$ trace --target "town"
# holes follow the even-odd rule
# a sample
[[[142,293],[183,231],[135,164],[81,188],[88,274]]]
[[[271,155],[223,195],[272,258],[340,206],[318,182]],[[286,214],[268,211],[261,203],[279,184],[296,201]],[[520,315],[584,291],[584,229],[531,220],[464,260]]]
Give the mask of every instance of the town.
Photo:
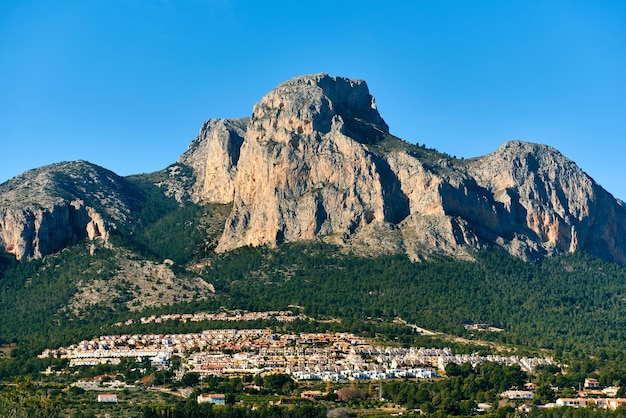
[[[540,367],[558,367],[552,358],[492,354],[488,355],[454,353],[452,349],[380,345],[348,332],[280,332],[275,328],[244,328],[211,329],[193,333],[147,334],[133,333],[104,335],[63,347],[42,351],[40,358],[65,359],[70,368],[78,369],[84,366],[120,365],[124,359],[133,359],[133,364],[142,365],[149,364],[152,370],[165,371],[178,383],[218,379],[245,379],[249,382],[263,376],[289,376],[293,381],[303,383],[301,396],[312,401],[326,397],[331,384],[349,388],[360,381],[383,382],[431,381],[436,382],[451,376],[451,366],[478,368],[485,364],[517,367],[520,372],[531,374]],[[498,399],[516,405],[522,410],[534,407],[549,408],[565,406],[577,408],[593,405],[598,408],[613,409],[624,405],[626,400],[618,397],[619,386],[601,388],[596,378],[585,379],[584,391],[570,393],[579,397],[562,397],[541,405],[537,404],[536,385],[530,382],[498,393]],[[157,324],[172,320],[197,322],[204,321],[242,322],[254,320],[288,322],[309,318],[286,311],[251,312],[236,310],[217,313],[172,314],[139,318],[141,324]],[[118,394],[106,392],[135,391],[140,387],[131,382],[118,380],[116,376],[101,375],[91,378],[82,378],[72,384],[81,390],[98,392],[97,402],[118,402]],[[206,402],[222,405],[226,399],[222,393],[198,393],[179,385],[179,396],[188,397],[194,393],[198,403]],[[316,382],[325,382],[326,392],[307,389]],[[123,323],[115,323],[115,327],[132,326],[135,321],[129,320]],[[376,398],[382,400],[383,384],[374,383],[382,393]],[[476,411],[492,407],[484,403],[478,405]],[[159,391],[168,389],[157,387],[154,380],[150,388]],[[340,400],[345,395],[335,389]],[[261,386],[256,385],[248,386],[260,390]]]
[[[455,354],[449,349],[414,347],[407,348],[374,346],[362,338],[350,333],[277,333],[269,329],[216,329],[197,333],[175,334],[136,334],[106,335],[65,347],[45,350],[39,357],[56,357],[68,359],[70,367],[86,366],[111,363],[119,364],[121,358],[130,357],[141,359],[149,358],[153,367],[169,368],[172,356],[180,356],[181,364],[177,371],[178,378],[189,372],[197,373],[202,377],[212,375],[239,375],[243,373],[254,374],[272,372],[287,373],[297,380],[341,381],[346,380],[379,380],[395,378],[432,378],[444,371],[449,363],[478,365],[484,361],[519,366],[522,371],[532,372],[536,366],[553,364],[552,358],[535,358],[512,356]],[[285,322],[300,317],[289,311],[263,312],[247,312],[237,311],[217,314],[176,315],[142,318],[141,323],[160,322],[172,319],[195,321],[206,320],[239,321],[274,318]]]

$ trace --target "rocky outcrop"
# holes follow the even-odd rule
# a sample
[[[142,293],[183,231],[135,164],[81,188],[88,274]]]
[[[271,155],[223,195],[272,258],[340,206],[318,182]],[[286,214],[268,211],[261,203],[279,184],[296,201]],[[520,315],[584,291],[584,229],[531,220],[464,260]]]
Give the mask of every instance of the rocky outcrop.
[[[403,251],[416,260],[433,252],[469,258],[474,250],[498,246],[523,259],[531,260],[562,252],[581,250],[625,264],[623,235],[626,229],[623,206],[572,162],[550,147],[516,141],[508,142],[491,155],[471,160],[457,160],[431,150],[409,144],[390,135],[364,82],[320,74],[295,78],[280,85],[256,103],[236,159],[236,168],[226,163],[230,173],[236,172],[233,185],[233,208],[216,251],[225,251],[244,245],[277,245],[283,242],[321,238],[362,253]],[[232,176],[223,181],[229,193]]]
[[[193,168],[196,179],[190,192],[193,200],[197,202],[203,200],[219,203],[231,203],[234,197],[235,180],[241,145],[242,145],[248,118],[239,119],[212,119],[204,123],[196,139],[192,141],[187,152],[180,157],[178,162]]]
[[[476,250],[499,247],[528,261],[564,252],[583,251],[626,265],[626,209],[567,158],[551,147],[518,141],[508,142],[490,155],[463,161],[394,137],[380,115],[365,82],[321,74],[295,78],[279,85],[255,104],[251,118],[208,120],[176,164],[138,180],[159,186],[163,194],[184,201],[221,203],[228,214],[216,251],[222,252],[243,246],[275,246],[285,242],[318,239],[338,244],[360,255],[403,252],[416,261],[435,253],[471,259]],[[83,237],[107,239],[109,231],[117,225],[127,225],[142,204],[128,180],[85,162],[57,164],[28,172],[0,186],[0,244],[18,257],[41,257]]]
[[[407,215],[397,213],[399,204],[384,186],[384,176],[390,174],[384,162],[368,152],[365,143],[388,134],[388,128],[378,113],[365,82],[321,75],[297,78],[282,84],[263,98],[255,107],[245,135],[238,164],[233,208],[217,251],[224,251],[244,245],[276,245],[283,242],[314,238],[319,235],[350,234],[360,227],[376,220],[386,221]]]
[[[55,164],[26,172],[4,184],[0,185],[0,243],[4,250],[15,255],[18,259],[27,258],[40,258],[82,238],[107,240],[109,232],[117,222],[127,222],[131,213],[127,197],[131,194],[125,180],[109,171],[83,161]]]
[[[31,258],[38,258],[56,251],[62,248],[66,245],[86,236],[92,240],[98,238],[106,241],[108,237],[108,230],[107,225],[102,216],[89,207],[85,207],[82,201],[76,201],[68,203],[61,202],[47,206],[30,206],[18,208],[0,208],[0,239],[5,250],[20,259],[24,257]]]
[[[510,242],[523,241],[517,243],[518,250],[522,248],[534,249],[535,253],[540,256],[563,252],[584,251],[626,265],[624,232],[626,232],[626,212],[621,204],[571,161],[551,147],[512,140],[493,153],[470,162],[468,171],[477,184],[490,198],[494,216],[492,222],[485,223],[483,216],[473,220],[474,225],[480,223],[501,240],[511,237]],[[512,253],[524,257],[525,253],[519,253],[513,248],[508,248]]]

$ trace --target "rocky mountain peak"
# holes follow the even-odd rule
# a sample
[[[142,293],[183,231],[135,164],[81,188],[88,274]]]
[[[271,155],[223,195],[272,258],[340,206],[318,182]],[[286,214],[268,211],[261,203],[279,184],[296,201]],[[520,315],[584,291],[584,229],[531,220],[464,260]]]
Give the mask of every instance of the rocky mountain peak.
[[[21,206],[25,204],[44,205],[54,201],[70,200],[77,197],[88,199],[94,203],[100,196],[92,194],[103,189],[118,192],[109,198],[120,197],[120,191],[125,183],[124,179],[111,171],[82,160],[67,162],[61,162],[27,171],[0,185],[0,199],[6,204]],[[128,213],[128,208],[118,208],[118,210],[110,214],[115,218],[121,219],[125,218],[124,212]]]
[[[246,245],[277,245],[284,242],[319,238],[343,245],[360,253],[405,251],[414,260],[434,252],[470,258],[473,249],[496,246],[524,259],[536,259],[561,252],[584,250],[614,261],[626,263],[621,237],[626,229],[624,208],[572,162],[552,147],[520,141],[509,141],[489,155],[465,161],[457,160],[394,138],[379,113],[365,81],[315,74],[293,78],[281,84],[267,94],[255,105],[251,118],[236,126],[230,121],[210,121],[180,161],[193,166],[205,193],[202,198],[223,203],[234,202],[217,250],[224,251]],[[203,150],[214,149],[195,160],[190,156]],[[228,192],[219,196],[220,187]]]
[[[496,187],[506,187],[506,183],[515,184],[525,180],[530,176],[548,176],[554,178],[559,170],[566,170],[577,169],[574,163],[552,147],[545,145],[516,140],[507,142],[493,152],[484,156],[473,159],[470,167],[476,168],[472,174],[479,177],[492,178],[497,183]]]
[[[125,179],[108,170],[84,161],[73,161],[54,164],[28,171],[0,185],[0,243],[6,251],[12,253],[18,258],[40,258],[84,237],[107,240],[110,231],[116,223],[128,222],[131,214],[129,199],[132,194]]]
[[[375,133],[388,133],[388,127],[378,112],[374,99],[370,94],[367,84],[361,80],[352,80],[341,77],[331,77],[326,73],[296,77],[281,84],[262,98],[254,107],[250,128],[253,130],[252,138],[262,138],[265,132],[271,131],[276,141],[288,142],[293,135],[300,136],[317,134],[321,136],[330,132],[334,124],[341,128],[345,134],[361,141],[371,141]]]
[[[295,78],[282,84],[264,96],[255,106],[240,151],[232,210],[217,251],[224,251],[244,245],[276,244],[324,235],[349,232],[376,219],[383,221],[390,216],[394,193],[385,193],[380,186],[380,173],[386,166],[379,167],[365,145],[381,141],[388,132],[388,127],[380,116],[365,82],[319,74]]]
[[[520,141],[509,141],[489,155],[462,161],[394,137],[378,112],[366,82],[316,73],[286,81],[268,93],[255,105],[250,118],[208,120],[178,162],[149,180],[181,202],[190,196],[194,202],[232,203],[216,251],[221,252],[243,246],[278,245],[284,242],[317,239],[333,242],[359,254],[402,252],[417,260],[435,253],[470,258],[475,249],[499,247],[528,261],[564,252],[583,251],[626,265],[626,209],[573,162],[552,147]],[[0,186],[0,244],[18,257],[41,257],[80,237],[105,238],[110,225],[132,221],[133,211],[142,204],[131,204],[134,192],[123,178],[84,161],[54,165],[31,171]]]
[[[493,153],[476,159],[470,163],[468,172],[476,183],[492,196],[494,213],[499,213],[491,229],[503,237],[511,237],[502,245],[512,253],[523,258],[534,258],[563,252],[584,251],[625,265],[626,258],[624,234],[626,227],[624,207],[572,161],[550,146],[518,141],[512,141],[506,143]]]

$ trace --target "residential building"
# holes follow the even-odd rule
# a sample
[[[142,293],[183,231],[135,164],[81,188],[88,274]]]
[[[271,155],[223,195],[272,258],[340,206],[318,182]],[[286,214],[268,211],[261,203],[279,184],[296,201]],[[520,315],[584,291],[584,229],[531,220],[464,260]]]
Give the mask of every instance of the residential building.
[[[117,394],[99,394],[97,398],[97,401],[101,403],[118,403],[118,401]]]
[[[200,403],[209,403],[217,405],[225,405],[226,402],[224,394],[200,394],[197,398],[197,402]]]
[[[509,390],[500,394],[501,397],[511,399],[521,399],[525,400],[532,399],[533,397],[533,392],[529,391],[517,390]]]

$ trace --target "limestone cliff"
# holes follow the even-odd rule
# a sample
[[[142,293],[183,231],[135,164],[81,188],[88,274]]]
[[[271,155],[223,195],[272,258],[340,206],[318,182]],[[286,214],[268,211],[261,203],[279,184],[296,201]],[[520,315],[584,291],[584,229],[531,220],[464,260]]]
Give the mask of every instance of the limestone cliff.
[[[192,165],[198,175],[196,197],[226,203],[232,194],[233,208],[216,251],[225,251],[245,245],[277,245],[283,242],[321,238],[360,253],[406,251],[414,260],[435,252],[470,258],[473,250],[498,246],[523,259],[535,259],[561,252],[583,250],[624,264],[624,207],[572,162],[550,147],[516,141],[510,142],[488,156],[464,161],[407,143],[390,135],[388,127],[378,112],[365,82],[318,74],[294,78],[280,85],[261,99],[244,129],[243,121],[234,128],[231,121],[209,121],[180,161]]]
[[[518,141],[508,142],[490,155],[464,161],[393,137],[380,114],[365,82],[318,74],[298,77],[281,84],[255,104],[251,118],[208,120],[177,163],[159,172],[139,176],[141,181],[159,186],[161,193],[183,202],[233,204],[222,208],[230,211],[216,250],[222,252],[243,246],[275,246],[285,242],[316,239],[332,242],[360,255],[403,252],[415,260],[437,253],[472,259],[475,250],[498,247],[528,261],[563,252],[583,251],[626,265],[626,208],[573,163],[551,147]],[[128,180],[85,162],[55,164],[25,173],[0,186],[0,246],[19,257],[41,257],[83,237],[106,239],[111,228],[130,224],[142,204]]]
[[[263,98],[254,108],[241,148],[235,183],[233,210],[226,224],[224,233],[217,250],[223,251],[244,245],[276,245],[283,242],[314,238],[319,235],[350,234],[360,227],[376,220],[382,222],[405,216],[391,189],[384,188],[385,162],[374,157],[357,138],[365,142],[387,135],[389,129],[378,113],[365,82],[321,75],[300,77],[282,84]]]
[[[25,172],[0,186],[0,245],[8,252],[13,254],[18,258],[38,258],[59,250],[66,245],[84,237],[107,240],[109,231],[117,223],[127,222],[130,216],[129,191],[124,179],[109,171],[83,161],[60,163]]]
[[[239,119],[212,119],[203,124],[197,138],[190,143],[188,151],[179,158],[179,163],[192,167],[196,176],[196,180],[192,187],[191,194],[193,200],[197,202],[203,200],[219,203],[227,203],[232,202],[234,194],[234,182],[237,171],[240,149],[248,120],[247,118]]]
[[[515,141],[505,144],[494,153],[471,161],[468,165],[468,171],[478,186],[486,192],[492,203],[493,213],[497,215],[492,222],[485,223],[483,217],[476,217],[472,222],[498,235],[500,242],[510,237],[508,249],[513,253],[523,257],[530,251],[540,256],[563,252],[583,251],[626,265],[624,232],[626,232],[626,213],[624,206],[572,162],[552,147]]]

